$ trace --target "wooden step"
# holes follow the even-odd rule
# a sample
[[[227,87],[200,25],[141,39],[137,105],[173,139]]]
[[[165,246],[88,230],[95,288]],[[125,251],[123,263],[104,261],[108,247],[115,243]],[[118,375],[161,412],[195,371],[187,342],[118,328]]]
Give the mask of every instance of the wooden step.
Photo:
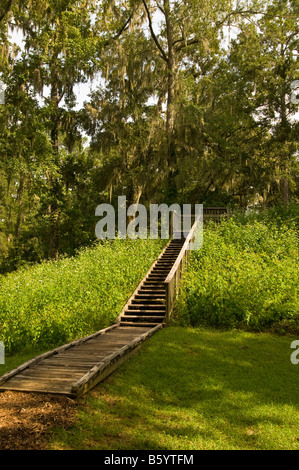
[[[161,278],[165,277],[166,273],[170,271],[165,271],[167,272],[151,272],[151,273],[147,275],[146,279],[150,278],[151,277],[163,277]]]
[[[133,298],[131,304],[131,305],[135,305],[139,304],[143,305],[146,304],[161,305],[165,305],[165,298],[166,297],[162,298],[158,296],[153,296],[152,294],[149,296],[145,297],[135,296],[134,300]]]
[[[118,324],[122,327],[142,327],[153,328],[161,325],[161,322],[157,323],[145,322],[130,322],[122,321]]]
[[[143,285],[146,287],[151,288],[159,287],[160,289],[162,288],[164,284],[163,285],[163,280],[161,283],[161,280],[146,280]]]
[[[173,265],[173,261],[172,260],[169,264],[163,263],[162,265],[162,263],[156,266],[153,270],[154,271],[158,269],[159,270],[163,269],[164,270],[169,270],[171,269]]]
[[[164,320],[165,316],[149,316],[129,315],[125,315],[121,317],[121,321],[126,321],[126,320],[130,321],[139,320],[140,322],[142,321],[153,322],[157,323],[159,321],[163,322],[162,321]]]
[[[152,288],[146,288],[145,286],[145,288],[141,290],[141,288],[135,296],[136,299],[137,297],[138,296],[142,296],[139,298],[147,298],[150,296],[157,298],[165,299],[166,295],[165,290],[163,290]]]
[[[133,304],[133,303],[127,308],[131,309],[135,309],[134,310],[141,308],[139,309],[145,308],[151,310],[156,310],[154,309],[161,310],[165,310],[165,305],[161,304],[153,303],[155,304],[145,303],[144,304],[139,302],[140,303]]]
[[[166,279],[167,275],[167,274],[154,274],[147,276],[147,278],[146,279],[150,281],[153,280],[161,281],[162,282]]]
[[[162,259],[154,266],[159,266],[164,265],[171,266],[173,262],[173,259]]]
[[[153,308],[148,308],[148,306],[146,305],[138,305],[138,308],[137,306],[129,305],[129,306],[126,311],[127,312],[131,311],[138,312],[147,312],[152,313],[157,312],[157,314],[161,314],[161,311],[165,310],[165,306],[161,305],[161,307],[158,305],[153,305]],[[134,308],[135,307],[137,308]]]
[[[140,298],[147,299],[153,297],[151,298],[160,299],[165,299],[166,295],[165,291],[151,290],[141,290],[135,295],[134,299]]]
[[[155,289],[156,286],[154,285],[148,285],[150,286],[145,286],[145,289],[138,292],[138,295],[145,295],[143,294],[154,296],[152,297],[164,299],[166,298],[165,290],[164,292],[161,292],[159,288]],[[145,298],[144,296],[143,298]],[[148,298],[147,296],[146,298]]]
[[[168,268],[156,268],[149,274],[154,274],[167,275],[170,271],[170,269]]]
[[[152,292],[164,294],[166,293],[164,284],[162,283],[159,284],[161,285],[157,285],[156,283],[151,286],[147,285],[149,281],[144,281],[143,283],[138,290],[138,293],[141,292],[139,293]]]
[[[155,266],[152,270],[151,272],[155,272],[159,271],[157,272],[164,271],[168,271],[171,269],[168,267],[172,265],[167,266],[160,264],[162,265]]]

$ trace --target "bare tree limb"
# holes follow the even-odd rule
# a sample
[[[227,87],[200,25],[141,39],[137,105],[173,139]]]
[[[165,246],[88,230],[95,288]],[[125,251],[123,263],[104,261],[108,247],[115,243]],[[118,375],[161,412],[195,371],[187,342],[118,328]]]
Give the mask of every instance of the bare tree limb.
[[[156,0],[156,2],[158,9],[163,13],[161,14],[165,15],[165,11],[161,5],[160,4],[158,0]]]
[[[133,17],[133,13],[131,13],[128,18],[119,30],[113,37],[109,39],[104,43],[104,47],[109,45],[111,41],[117,40],[128,27]]]
[[[168,62],[168,58],[158,40],[155,34],[153,29],[152,22],[149,10],[147,5],[146,0],[143,0],[144,7],[145,7],[148,19],[151,35],[155,43],[161,54],[163,59],[167,62]]]

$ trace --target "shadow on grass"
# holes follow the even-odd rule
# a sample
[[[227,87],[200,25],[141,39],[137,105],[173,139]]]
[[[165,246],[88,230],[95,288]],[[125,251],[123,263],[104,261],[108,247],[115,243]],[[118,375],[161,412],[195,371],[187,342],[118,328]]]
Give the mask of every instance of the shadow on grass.
[[[63,431],[56,434],[53,446],[65,448],[125,450],[193,449],[299,449],[299,403],[298,399],[299,379],[299,366],[294,366],[290,360],[292,338],[232,331],[228,332],[172,327],[161,331],[145,344],[140,354],[132,358],[112,376],[81,400],[81,409],[76,426],[71,432]]]

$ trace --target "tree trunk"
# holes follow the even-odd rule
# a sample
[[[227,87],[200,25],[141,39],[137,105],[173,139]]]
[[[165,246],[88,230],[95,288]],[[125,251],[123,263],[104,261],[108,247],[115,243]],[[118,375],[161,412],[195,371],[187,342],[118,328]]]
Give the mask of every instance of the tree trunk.
[[[141,185],[135,185],[133,181],[132,180],[129,191],[127,195],[127,209],[130,205],[139,204],[140,199],[142,194],[143,188],[143,186]],[[131,222],[135,217],[133,216],[128,216],[128,221]]]
[[[57,175],[53,175],[50,179],[51,202],[49,206],[50,220],[50,231],[49,254],[49,258],[57,260],[59,255],[59,209],[58,205],[59,189],[59,183]],[[58,161],[59,149],[58,145],[59,129],[59,115],[58,117],[59,109],[58,84],[58,80],[56,75],[54,72],[52,76],[51,93],[51,103],[53,107],[51,137],[51,141],[55,164],[58,165]]]
[[[289,200],[289,183],[287,178],[284,178],[282,181],[282,190],[283,204],[286,206],[288,204]]]
[[[283,147],[285,146],[288,140],[289,134],[287,112],[286,96],[287,92],[286,81],[286,75],[285,70],[283,67],[280,73],[280,78],[282,79],[280,95],[280,141]],[[281,165],[285,170],[285,175],[282,180],[282,200],[284,205],[287,205],[289,201],[289,182],[287,177],[289,164],[289,154],[288,150],[284,148],[282,153],[282,156],[284,160]],[[281,57],[285,62],[284,44],[281,44]]]
[[[164,0],[164,6],[167,36],[168,49],[167,72],[167,100],[166,123],[167,145],[167,170],[168,174],[167,177],[166,200],[169,204],[176,202],[177,194],[177,190],[175,178],[176,176],[176,157],[175,134],[175,94],[176,72],[176,57],[174,48],[173,27],[171,16],[170,5],[169,0]]]
[[[59,223],[58,225],[59,219],[59,211],[57,206],[56,208],[53,204],[49,206],[50,216],[50,232],[49,253],[49,258],[57,260],[59,255]]]
[[[22,176],[20,179],[20,185],[18,191],[18,211],[16,227],[15,234],[16,239],[18,239],[19,238],[22,220],[23,212],[23,201],[24,183],[24,179]]]

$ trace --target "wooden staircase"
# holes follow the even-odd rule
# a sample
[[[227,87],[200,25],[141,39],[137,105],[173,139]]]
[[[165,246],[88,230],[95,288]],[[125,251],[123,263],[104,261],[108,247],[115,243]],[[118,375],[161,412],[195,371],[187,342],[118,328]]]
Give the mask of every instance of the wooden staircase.
[[[121,326],[155,326],[160,323],[164,323],[166,312],[166,294],[164,282],[180,252],[186,239],[179,240],[172,240],[154,264],[126,305],[118,319]]]

